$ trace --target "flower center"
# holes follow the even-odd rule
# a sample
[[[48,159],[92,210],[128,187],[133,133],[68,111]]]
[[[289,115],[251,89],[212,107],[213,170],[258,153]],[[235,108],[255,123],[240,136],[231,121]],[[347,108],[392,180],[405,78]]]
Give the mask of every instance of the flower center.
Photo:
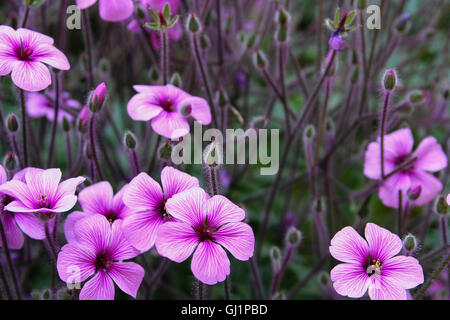
[[[206,240],[214,240],[213,235],[213,233],[217,231],[219,228],[212,227],[208,222],[207,216],[206,218],[202,225],[201,225],[196,228],[193,227],[194,231],[198,234],[199,238],[199,242],[202,242]]]
[[[160,106],[162,107],[164,111],[169,112],[173,112],[174,110],[173,111],[174,104],[172,99],[171,98],[167,98],[165,99],[161,99],[159,102]]]
[[[170,220],[172,218],[170,214],[167,211],[165,207],[165,203],[163,202],[160,207],[160,211],[162,219],[165,220]]]
[[[103,253],[98,255],[97,255],[95,263],[96,271],[103,269],[104,270],[108,270],[111,266],[113,264],[113,260],[105,253]]]
[[[41,195],[37,199],[37,201],[40,207],[43,208],[50,208],[50,202],[49,197],[45,194]]]
[[[116,213],[112,211],[106,214],[105,215],[105,216],[110,223],[111,224],[113,224],[114,221],[118,219],[118,217]]]
[[[33,53],[33,49],[28,45],[24,45],[22,41],[21,40],[20,46],[17,47],[15,51],[17,58],[22,61],[31,61],[30,57],[31,57]]]
[[[372,260],[372,264],[369,257],[368,261],[369,263],[369,264],[366,269],[367,274],[372,277],[373,276],[380,276],[382,268],[380,260]]]

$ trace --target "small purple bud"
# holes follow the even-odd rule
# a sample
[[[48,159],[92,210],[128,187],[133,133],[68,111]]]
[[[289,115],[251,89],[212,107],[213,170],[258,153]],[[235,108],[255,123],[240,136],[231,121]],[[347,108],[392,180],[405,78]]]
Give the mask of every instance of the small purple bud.
[[[89,117],[89,110],[87,106],[84,106],[82,110],[80,111],[78,119],[78,126],[77,124],[78,130],[79,132],[84,133],[86,130],[87,124]]]
[[[183,105],[180,109],[180,113],[185,117],[189,117],[191,115],[192,111],[192,105],[190,104],[185,104],[187,105]]]
[[[89,109],[93,112],[99,112],[101,109],[104,103],[106,96],[107,92],[107,88],[105,83],[103,81],[101,84],[97,86],[91,95],[90,99],[89,100]]]
[[[395,88],[397,81],[397,77],[395,72],[393,69],[389,69],[389,71],[388,69],[384,75],[383,80],[383,82],[384,88],[389,91],[391,91]]]
[[[415,185],[411,187],[407,190],[407,193],[408,199],[413,201],[418,199],[420,197],[422,190],[422,186],[420,185]]]
[[[348,47],[346,42],[342,37],[339,29],[332,33],[328,43],[330,48],[336,51],[344,51]]]

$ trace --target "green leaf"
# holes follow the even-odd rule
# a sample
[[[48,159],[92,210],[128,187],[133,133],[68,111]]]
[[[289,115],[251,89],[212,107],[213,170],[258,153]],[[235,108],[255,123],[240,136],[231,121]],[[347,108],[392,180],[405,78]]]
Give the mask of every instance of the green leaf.
[[[356,16],[356,11],[354,10],[350,12],[347,17],[345,22],[345,26],[350,26],[354,20]]]
[[[176,17],[175,15],[169,23],[168,26],[170,28],[174,26],[178,21],[179,17],[177,14]]]
[[[149,11],[155,21],[159,26],[160,23],[160,18],[159,16],[153,9],[149,8]]]
[[[339,25],[340,19],[340,10],[339,6],[336,10],[335,17],[334,21],[335,25]]]
[[[336,29],[336,24],[330,19],[326,19],[326,25],[330,30],[331,31],[335,31]]]
[[[160,28],[159,24],[155,23],[145,23],[144,25],[149,28],[153,30],[159,31],[160,29]]]
[[[170,20],[171,12],[169,3],[167,2],[164,7],[163,10],[163,16],[165,20],[165,21],[169,21]]]

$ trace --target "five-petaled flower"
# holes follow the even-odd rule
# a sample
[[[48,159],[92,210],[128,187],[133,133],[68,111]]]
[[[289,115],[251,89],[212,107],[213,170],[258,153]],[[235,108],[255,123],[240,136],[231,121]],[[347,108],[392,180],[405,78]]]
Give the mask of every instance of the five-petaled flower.
[[[202,188],[195,188],[178,194],[169,199],[166,204],[167,212],[176,219],[161,226],[156,241],[156,247],[159,254],[179,263],[184,261],[193,254],[191,269],[195,277],[205,284],[212,285],[225,280],[230,273],[230,262],[224,247],[237,259],[243,261],[247,260],[253,256],[254,246],[254,235],[251,227],[242,221],[245,217],[245,211],[224,197],[219,195],[210,198]]]
[[[130,209],[126,207],[123,201],[123,197],[126,186],[123,187],[115,196],[113,190],[109,182],[103,181],[85,188],[79,192],[78,199],[81,206],[82,212],[76,211],[68,215],[64,226],[64,230],[67,242],[71,242],[75,239],[74,232],[74,227],[79,220],[96,214],[100,214],[106,217],[109,222],[112,223],[116,220],[124,220],[126,216],[128,216]]]
[[[45,219],[53,217],[55,213],[63,213],[72,209],[75,205],[77,201],[77,197],[75,194],[77,186],[83,182],[86,178],[82,177],[70,178],[60,183],[62,174],[60,169],[49,169],[45,170],[39,169],[30,169],[24,172],[24,180],[14,179],[5,183],[0,186],[0,192],[9,196],[14,199],[3,208],[6,210],[15,213],[21,213],[36,214]]]
[[[35,118],[46,117],[48,120],[53,122],[55,114],[55,95],[54,91],[50,91],[47,95],[33,92],[26,95],[26,107],[27,113],[30,117]],[[61,98],[61,102],[62,106],[68,110],[72,108],[75,113],[78,113],[81,107],[81,103],[71,98],[69,92],[64,92]],[[73,120],[73,114],[70,112],[60,108],[58,115],[58,123],[61,123],[64,117],[69,120]]]
[[[405,202],[408,199],[407,194],[409,190],[414,191],[421,185],[420,193],[415,200],[409,199],[411,203],[420,206],[434,199],[442,189],[442,184],[438,179],[428,172],[437,172],[447,167],[447,157],[443,150],[434,137],[425,137],[413,153],[414,140],[410,129],[406,128],[396,131],[384,137],[384,171],[389,177],[383,181],[379,189],[379,196],[385,206],[397,208],[399,204],[399,191],[402,190],[402,198]],[[378,137],[378,141],[370,143],[365,154],[364,174],[371,179],[381,180],[381,169],[380,140]],[[398,172],[395,171],[398,167],[409,163],[411,163]],[[389,176],[393,172],[396,174]]]
[[[133,14],[134,6],[132,0],[99,0],[99,8],[100,16],[103,20],[112,22],[116,22],[125,20],[129,18]],[[98,0],[77,0],[77,4],[80,9],[86,9],[95,4]]]
[[[65,55],[53,45],[54,41],[52,38],[37,32],[22,28],[15,30],[8,26],[1,25],[0,28],[0,76],[4,76],[11,73],[12,80],[16,86],[26,91],[40,91],[47,88],[52,83],[50,71],[44,64],[47,64],[59,70],[70,70],[70,65]]]
[[[132,247],[125,238],[122,231],[122,220],[115,220],[112,225],[103,215],[96,214],[76,222],[74,229],[75,240],[63,247],[58,256],[57,267],[60,278],[68,284],[82,283],[91,277],[84,285],[79,296],[80,300],[114,300],[114,282],[124,292],[135,298],[145,272],[141,266],[133,262],[122,262],[138,256],[139,251]]]
[[[332,256],[343,263],[336,266],[331,270],[331,278],[334,288],[340,295],[352,298],[361,298],[368,289],[370,298],[374,300],[407,300],[407,289],[411,289],[423,283],[424,279],[422,267],[414,257],[406,256],[396,256],[402,248],[402,242],[399,237],[391,232],[372,223],[367,223],[365,230],[365,240],[351,227],[345,227],[334,236],[329,249]]]
[[[154,245],[160,226],[174,218],[166,211],[166,203],[172,196],[183,191],[199,186],[198,179],[171,167],[165,167],[161,173],[161,181],[162,187],[153,179],[145,173],[141,173],[132,180],[126,188],[123,198],[124,203],[131,211],[124,220],[123,227],[125,235],[131,244],[136,248],[142,251],[147,251]]]
[[[200,123],[207,126],[211,121],[211,115],[210,108],[207,102],[202,98],[192,96],[180,89],[170,84],[163,86],[155,86],[135,85],[134,88],[138,93],[132,97],[127,106],[128,113],[133,120],[147,121],[151,120],[151,126],[156,133],[170,139],[176,139],[186,135],[190,130],[189,122],[186,116],[182,114],[183,108],[189,111],[189,116],[191,116]]]

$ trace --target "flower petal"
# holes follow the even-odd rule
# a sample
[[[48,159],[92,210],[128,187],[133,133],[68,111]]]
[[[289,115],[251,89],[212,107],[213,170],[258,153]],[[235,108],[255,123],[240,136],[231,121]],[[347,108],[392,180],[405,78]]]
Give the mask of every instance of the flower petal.
[[[235,223],[231,223],[223,225],[220,229],[215,232],[213,236],[215,241],[227,249],[235,258],[239,260],[245,261],[253,256],[254,248],[254,244],[255,240],[253,230],[248,224],[240,222]]]
[[[128,113],[130,117],[134,120],[141,121],[147,121],[152,119],[160,114],[163,110],[153,95],[145,93],[141,94],[137,94],[132,97],[128,103],[127,108]]]
[[[46,238],[45,231],[45,227],[44,222],[37,217],[32,213],[22,213],[16,212],[14,214],[14,218],[18,226],[22,231],[24,233],[30,237],[30,238],[38,240],[42,240]],[[55,222],[55,219],[51,219],[49,222],[49,229],[53,231],[53,226]]]
[[[123,226],[123,220],[115,220],[112,225],[111,236],[109,246],[109,251],[111,255],[111,259],[116,260],[124,260],[131,259],[137,256],[140,252],[137,250],[128,242],[123,233],[122,224]]]
[[[8,195],[22,203],[24,207],[29,208],[34,208],[34,200],[32,197],[26,184],[20,181],[14,179],[1,185],[0,186],[0,192]],[[5,207],[6,210],[11,211],[8,207],[9,205]]]
[[[188,223],[192,226],[197,227],[197,225],[203,223],[206,216],[204,209],[204,205],[208,197],[208,196],[204,190],[200,188],[193,188],[177,194],[175,195],[167,201],[165,206],[168,213],[172,216],[177,219]]]
[[[399,286],[405,289],[411,289],[416,287],[424,282],[424,277],[423,270],[417,259],[413,257],[407,256],[398,256],[387,260],[383,263],[382,267],[382,278],[388,277],[390,282],[396,282],[398,286]]]
[[[70,70],[70,64],[66,56],[62,52],[52,45],[48,45],[44,44],[45,45],[38,45],[35,49],[34,47],[33,53],[30,59],[47,64],[57,69],[62,70]]]
[[[114,293],[115,289],[113,280],[102,270],[101,270],[93,276],[90,280],[86,282],[81,291],[79,297],[80,300],[114,300]]]
[[[5,234],[7,246],[8,248],[13,250],[17,250],[22,248],[24,242],[24,238],[22,233],[16,224],[12,215],[8,213],[0,213],[0,222],[3,226]],[[0,247],[2,247],[3,242],[0,240]]]
[[[102,215],[96,214],[89,217],[82,219],[75,225],[74,229],[74,233],[76,241],[88,247],[96,253],[105,251],[108,246],[111,234],[111,229],[110,224],[106,218]]]
[[[177,139],[186,135],[190,130],[189,123],[180,113],[176,112],[170,112],[162,111],[158,116],[152,119],[151,124],[153,130],[160,135],[170,139]]]
[[[398,157],[403,157],[408,155],[412,152],[414,141],[410,128],[405,128],[396,131],[389,134],[385,135],[384,144],[385,151],[389,152],[394,155]]]
[[[198,246],[192,258],[191,269],[195,277],[202,282],[206,284],[211,285],[224,281],[230,273],[230,262],[225,251],[221,246],[209,241],[202,241]]]
[[[143,252],[148,251],[155,243],[158,231],[160,227],[164,222],[162,218],[161,213],[156,211],[132,211],[129,216],[124,219],[122,227],[124,235],[131,245],[137,249]]]
[[[85,9],[91,6],[97,2],[97,0],[77,0],[76,2],[78,7],[81,9]]]
[[[131,262],[115,262],[108,270],[108,275],[111,277],[121,290],[136,299],[137,292],[141,284],[144,277],[145,272],[143,268],[139,265],[135,263]]]
[[[354,228],[350,227],[346,227],[341,230],[332,238],[331,242],[331,246],[329,247],[330,253],[334,258],[340,261],[350,263],[361,264],[367,262],[369,255],[369,248],[367,242],[358,234]]]
[[[205,214],[208,218],[208,222],[209,222],[211,226],[217,227],[221,226],[226,223],[237,222],[242,221],[245,217],[245,211],[241,208],[233,203],[225,197],[220,195],[216,195],[206,201],[204,208]]]
[[[371,223],[367,223],[365,230],[365,237],[369,245],[371,259],[378,259],[382,263],[383,263],[394,256],[399,253],[402,247],[402,241],[396,234],[392,233],[388,230],[378,226],[378,225]]]
[[[12,69],[11,78],[15,85],[24,90],[34,92],[43,90],[47,88],[52,82],[50,73],[48,69],[45,65],[40,62],[22,61],[16,61],[13,65]]]
[[[91,215],[90,214],[82,212],[76,211],[67,216],[64,226],[64,232],[67,242],[71,242],[76,241],[76,239],[74,233],[74,228],[77,222],[84,218],[88,217]]]
[[[156,241],[156,248],[159,254],[170,259],[178,263],[185,261],[193,252],[199,241],[198,235],[189,224],[182,222],[168,222],[160,227]]]
[[[36,203],[40,203],[42,197],[44,196],[48,197],[48,202],[53,203],[56,193],[62,174],[60,169],[49,169],[42,172],[38,173],[30,171],[26,173],[25,178],[28,189],[34,199]]]
[[[199,187],[198,179],[188,174],[168,166],[162,169],[161,176],[161,183],[163,187],[165,200],[167,201],[169,199],[174,195],[183,191],[197,187]]]
[[[413,153],[412,157],[418,157],[418,160],[414,163],[414,167],[420,169],[428,171],[435,172],[443,169],[447,167],[447,157],[442,148],[437,142],[435,138],[430,136],[422,140],[417,149]]]
[[[0,185],[6,182],[7,180],[7,174],[3,166],[1,164],[0,167]]]
[[[403,194],[406,197],[406,192],[412,185],[410,175],[409,173],[407,174],[400,172],[383,181],[383,182],[379,189],[379,196],[385,206],[393,208],[398,208],[399,192],[401,189]],[[406,200],[405,197],[402,198]]]
[[[132,0],[100,0],[99,5],[100,15],[103,20],[107,21],[116,22],[124,20],[128,18],[133,14],[134,6]]]
[[[85,212],[93,214],[102,214],[104,215],[110,213],[114,194],[113,195],[113,190],[109,182],[103,181],[85,188],[79,192],[78,199],[83,210]]]
[[[367,290],[370,283],[370,279],[363,267],[360,264],[346,263],[336,265],[331,271],[330,274],[331,279],[333,282],[333,286],[338,294],[352,298],[359,298],[363,296]]]
[[[418,206],[423,205],[431,201],[436,198],[436,197],[441,191],[443,187],[441,181],[431,174],[424,172],[420,170],[414,170],[410,176],[412,181],[411,185],[421,185],[422,187],[421,192],[418,199],[414,200],[413,203]]]
[[[368,290],[370,298],[373,300],[407,300],[407,291],[403,288],[394,283],[387,278],[382,278],[374,280],[377,282],[376,285],[370,285]]]
[[[85,280],[95,272],[95,265],[96,255],[90,248],[76,243],[72,243],[64,245],[58,255],[57,266],[58,274],[62,281],[67,282],[71,284],[80,283]]]
[[[367,150],[365,154],[364,171],[364,175],[369,178],[374,179],[381,179],[381,156],[380,143],[376,142],[369,143],[369,145]],[[389,154],[385,155],[384,168],[386,174],[393,171],[395,169],[395,165],[393,160],[393,156]]]

